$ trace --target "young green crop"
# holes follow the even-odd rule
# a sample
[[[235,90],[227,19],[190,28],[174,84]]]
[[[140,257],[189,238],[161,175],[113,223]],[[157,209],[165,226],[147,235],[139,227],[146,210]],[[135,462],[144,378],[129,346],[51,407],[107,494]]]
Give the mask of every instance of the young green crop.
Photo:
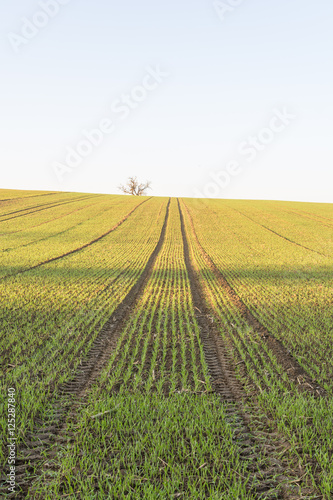
[[[65,193],[1,192],[0,197],[0,295],[0,315],[2,367],[0,386],[3,395],[11,385],[17,388],[18,456],[35,431],[35,419],[45,423],[55,420],[58,406],[68,412],[68,423],[54,445],[36,465],[36,481],[30,489],[29,498],[136,498],[159,499],[179,498],[244,499],[257,498],[256,487],[265,480],[259,473],[261,465],[273,466],[260,451],[269,450],[269,457],[289,464],[281,479],[279,470],[271,486],[271,497],[281,494],[281,483],[286,482],[292,497],[330,499],[333,493],[332,440],[333,310],[333,213],[330,205],[220,200],[184,200],[180,202],[192,261],[210,311],[209,318],[220,327],[221,337],[246,396],[240,406],[254,435],[262,439],[262,447],[244,444],[242,415],[235,404],[222,402],[212,389],[186,265],[180,219],[176,200],[172,199],[168,212],[166,199]],[[95,380],[80,402],[60,393],[61,384],[72,380],[104,325],[140,278],[159,240],[166,214],[169,214],[163,243],[146,278]],[[249,320],[251,314],[272,337],[280,341],[313,380],[327,390],[327,395],[316,397],[286,371],[281,360]],[[250,315],[229,294],[205,257],[205,251],[232,288]],[[3,437],[7,433],[5,411],[0,407],[0,426]],[[276,444],[267,439],[267,430],[276,432]],[[3,464],[7,451],[3,439],[0,458]]]
[[[2,360],[1,388],[4,394],[7,387],[16,387],[19,394],[17,403],[19,443],[24,440],[27,432],[33,428],[34,416],[50,411],[46,403],[56,391],[60,384],[71,378],[80,361],[85,357],[98,333],[117,306],[121,302],[140,275],[159,237],[164,218],[162,208],[167,204],[165,199],[150,200],[147,207],[141,206],[114,232],[79,252],[0,282],[0,288],[7,299],[1,303],[0,323],[3,334],[0,340]],[[114,223],[115,218],[121,219],[132,206],[133,200],[128,207],[115,205],[113,221],[107,211],[105,217],[110,228]],[[5,413],[1,412],[0,425],[4,436],[6,431]],[[6,450],[4,440],[0,455],[2,461]],[[54,245],[61,247],[61,237]],[[137,231],[136,227],[144,227],[143,231]],[[55,250],[50,246],[50,253]],[[86,233],[88,239],[92,236]]]
[[[293,454],[298,455],[306,476],[326,499],[330,498],[333,492],[333,468],[329,458],[332,451],[332,383],[330,378],[333,369],[332,356],[332,329],[326,327],[332,319],[332,308],[328,307],[331,291],[320,284],[322,292],[318,293],[319,283],[329,284],[333,278],[332,260],[318,254],[314,257],[312,252],[297,245],[293,252],[288,251],[292,243],[249,223],[241,223],[236,208],[240,205],[254,211],[253,205],[242,202],[213,202],[192,200],[186,203],[191,219],[187,217],[187,227],[202,284],[205,289],[207,298],[220,320],[221,332],[237,365],[244,366],[238,373],[249,393],[253,397],[253,386],[257,389],[255,399],[267,416],[288,439],[292,446]],[[268,348],[264,339],[253,329],[240,309],[220,285],[203,256],[193,234],[191,220],[201,245],[250,311],[268,330],[270,334],[281,340],[293,354],[301,366],[329,392],[326,398],[319,398],[298,390],[299,384],[291,381],[273,352]],[[290,281],[280,269],[282,265],[289,269],[287,276],[290,277],[296,262],[311,262],[313,267],[311,272],[305,270]],[[322,243],[315,250],[329,246],[328,237],[330,233],[324,229],[316,239]],[[299,241],[299,232],[290,228],[285,233],[290,240]],[[322,283],[321,269],[323,260],[328,271]],[[313,311],[313,296],[319,310]],[[210,226],[202,225],[205,218],[210,220]],[[320,311],[322,321],[315,322]],[[273,207],[267,203],[267,209],[273,211]],[[297,300],[290,301],[290,296],[296,296]],[[320,268],[316,277],[316,264]],[[277,223],[276,213],[273,221]],[[312,225],[312,220],[305,225]]]
[[[249,499],[254,497],[249,491],[250,476],[234,435],[235,425],[229,422],[224,406],[219,398],[211,393],[211,387],[191,297],[190,285],[185,264],[179,214],[176,201],[172,199],[164,243],[142,293],[138,298],[133,311],[123,329],[117,344],[77,417],[71,424],[77,436],[57,457],[58,472],[54,477],[42,476],[33,494],[47,499],[78,492],[92,498],[145,498],[150,499],[179,497],[190,498],[232,498]]]

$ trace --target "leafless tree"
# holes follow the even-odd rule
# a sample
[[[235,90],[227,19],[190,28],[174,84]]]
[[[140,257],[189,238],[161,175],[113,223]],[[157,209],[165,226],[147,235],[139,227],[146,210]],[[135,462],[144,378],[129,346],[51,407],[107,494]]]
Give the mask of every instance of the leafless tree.
[[[136,177],[129,177],[127,183],[124,185],[120,185],[118,189],[122,191],[123,193],[136,196],[140,196],[145,195],[147,190],[152,188],[151,187],[151,183],[152,182],[148,181],[145,183],[139,183],[139,182]]]

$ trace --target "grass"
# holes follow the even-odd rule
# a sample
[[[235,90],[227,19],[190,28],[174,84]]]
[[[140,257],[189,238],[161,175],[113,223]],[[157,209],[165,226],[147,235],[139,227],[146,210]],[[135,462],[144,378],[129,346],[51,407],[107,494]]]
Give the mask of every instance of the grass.
[[[267,455],[284,463],[283,479],[277,470],[266,482],[272,498],[279,498],[284,482],[295,497],[330,499],[333,493],[332,440],[333,311],[331,306],[333,285],[333,212],[330,205],[278,202],[253,202],[222,200],[180,200],[192,260],[211,314],[233,364],[232,368],[245,391],[242,405],[226,403],[213,393],[185,261],[177,200],[171,199],[164,242],[129,313],[97,378],[81,399],[73,398],[73,411],[68,415],[57,440],[35,465],[35,479],[27,498],[130,498],[165,499],[173,498],[258,499],[257,489],[265,482],[259,472],[268,468]],[[2,395],[11,387],[16,387],[18,452],[30,438],[35,419],[47,422],[52,416],[55,404],[68,405],[59,392],[62,383],[71,381],[106,322],[139,279],[161,235],[168,200],[163,198],[141,199],[119,196],[3,191],[0,195],[1,267],[0,275],[1,311],[0,315],[2,364],[0,384]],[[299,390],[299,385],[284,369],[281,361],[218,280],[203,252],[207,254],[250,314],[287,349],[312,380],[326,390],[326,397]],[[257,433],[263,432],[263,446],[255,448],[255,460],[246,446]],[[4,437],[7,431],[4,399],[0,411],[0,427]],[[0,448],[0,461],[6,462],[6,439]],[[248,431],[244,431],[243,413],[248,414]],[[278,435],[274,444],[267,435]]]
[[[242,459],[234,435],[235,425],[228,422],[220,399],[212,394],[205,362],[190,296],[190,288],[184,261],[179,216],[176,202],[172,200],[165,240],[145,289],[125,327],[115,349],[74,422],[69,422],[66,434],[75,429],[76,440],[60,453],[51,480],[41,477],[41,487],[33,492],[34,497],[51,498],[69,494],[86,496],[90,498],[219,498],[233,494],[235,498],[252,498],[247,487],[250,480],[246,460]]]

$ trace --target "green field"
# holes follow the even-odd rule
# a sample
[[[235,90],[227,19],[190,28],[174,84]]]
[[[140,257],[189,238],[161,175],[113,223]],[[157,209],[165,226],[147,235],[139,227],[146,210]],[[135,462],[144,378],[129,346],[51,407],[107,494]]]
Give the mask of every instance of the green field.
[[[65,499],[326,499],[333,499],[333,205],[266,201],[211,200],[0,190],[1,398],[0,498]],[[10,435],[15,438],[15,489],[10,492],[8,479]]]

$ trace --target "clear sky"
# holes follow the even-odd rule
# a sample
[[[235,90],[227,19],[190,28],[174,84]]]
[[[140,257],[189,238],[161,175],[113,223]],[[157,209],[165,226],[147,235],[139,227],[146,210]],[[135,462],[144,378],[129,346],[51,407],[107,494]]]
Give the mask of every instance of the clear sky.
[[[331,0],[228,0],[217,2],[210,0],[131,0],[115,2],[103,0],[15,0],[1,3],[0,12],[0,60],[2,72],[0,84],[1,188],[33,189],[117,193],[117,186],[131,174],[152,181],[154,195],[191,196],[333,202],[333,29],[333,4]]]

